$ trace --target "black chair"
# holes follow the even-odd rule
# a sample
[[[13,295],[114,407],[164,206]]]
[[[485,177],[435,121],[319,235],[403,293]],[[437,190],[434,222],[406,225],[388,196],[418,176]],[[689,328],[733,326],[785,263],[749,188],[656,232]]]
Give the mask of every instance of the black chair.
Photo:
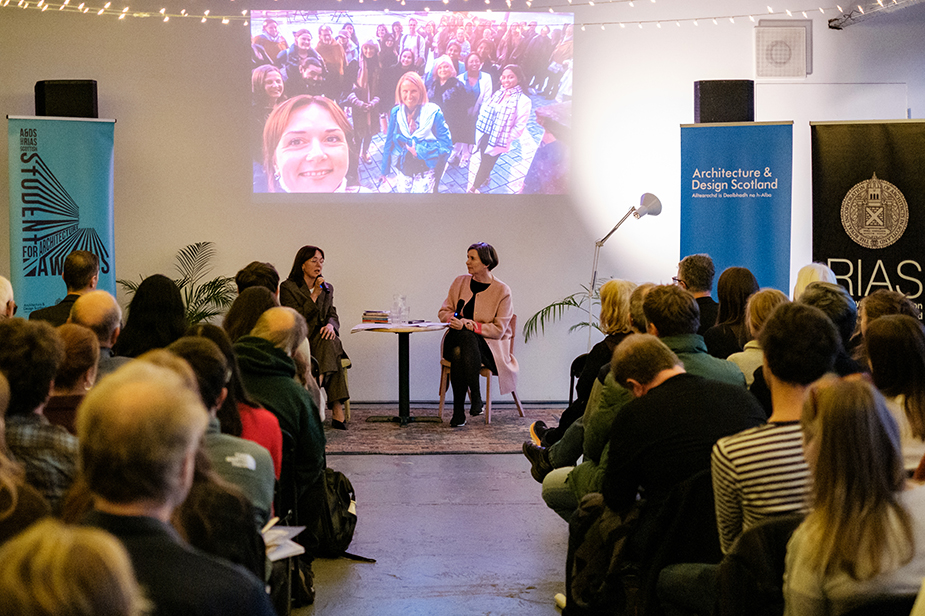
[[[805,518],[803,513],[779,515],[762,520],[741,534],[721,563],[718,572],[717,601],[714,612],[715,616],[738,616],[742,614],[753,616],[782,616],[784,612],[783,577],[785,566],[786,547],[792,534]]]
[[[570,371],[569,407],[573,403],[574,397],[576,380],[581,375],[587,360],[588,354],[585,353],[575,358],[571,364]]]

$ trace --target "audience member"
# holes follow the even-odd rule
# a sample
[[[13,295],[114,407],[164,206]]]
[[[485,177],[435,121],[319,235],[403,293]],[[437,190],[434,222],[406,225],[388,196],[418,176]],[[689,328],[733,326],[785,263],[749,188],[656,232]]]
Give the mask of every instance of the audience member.
[[[833,271],[824,264],[814,262],[804,266],[799,270],[792,294],[792,301],[798,301],[809,284],[818,281],[830,283],[838,283]]]
[[[209,420],[203,404],[177,373],[145,361],[137,361],[123,367],[105,379],[87,395],[77,416],[82,470],[96,507],[85,519],[88,524],[109,531],[122,541],[129,554],[138,579],[154,606],[154,612],[157,616],[192,614],[271,616],[274,612],[261,581],[245,571],[185,546],[168,523],[174,510],[185,498],[193,481],[196,452]]]
[[[231,341],[226,332],[218,326],[206,323],[200,323],[187,330],[186,336],[201,336],[214,342],[223,353],[230,369],[231,376],[228,386],[228,394],[217,413],[222,433],[243,438],[265,447],[269,452],[273,461],[275,476],[279,479],[282,461],[282,437],[278,419],[270,412],[251,400],[244,388],[238,363]]]
[[[745,324],[748,330],[750,339],[745,344],[741,352],[731,354],[727,359],[738,366],[746,378],[746,385],[750,387],[754,380],[754,371],[762,367],[764,354],[758,339],[761,329],[766,321],[778,306],[790,301],[784,293],[776,289],[767,288],[759,290],[749,298],[745,310]]]
[[[627,402],[613,420],[608,458],[604,467],[603,500],[612,511],[623,512],[636,505],[640,491],[644,491],[645,499],[633,544],[642,546],[652,530],[650,526],[664,501],[675,487],[698,472],[710,468],[710,453],[717,440],[763,423],[764,415],[759,405],[743,387],[688,374],[679,358],[662,340],[650,335],[636,334],[625,339],[616,350],[612,365],[615,380],[632,393],[635,399]],[[646,303],[657,291],[657,287],[647,296]],[[662,287],[684,292],[676,287]]]
[[[227,434],[221,433],[217,412],[228,395],[228,384],[231,374],[226,358],[216,344],[207,338],[188,336],[174,342],[166,349],[186,361],[196,375],[200,397],[208,412],[209,420],[203,444],[213,469],[222,479],[240,488],[254,506],[260,525],[265,524],[269,520],[272,508],[275,474],[272,459],[267,449],[251,441]]]
[[[696,334],[699,328],[700,318],[698,304],[692,294],[684,290],[680,286],[662,285],[654,288],[647,294],[643,304],[644,313],[648,322],[648,332],[660,338],[682,361],[686,371],[699,376],[723,382],[745,386],[745,378],[733,363],[709,355],[702,337]]]
[[[97,370],[97,378],[99,379],[113,371],[130,360],[130,358],[117,356],[113,354],[113,348],[121,332],[122,310],[114,297],[106,291],[97,290],[82,295],[77,299],[72,307],[68,322],[86,327],[93,331],[97,338],[100,350],[100,357]]]
[[[83,326],[67,323],[56,329],[65,349],[64,360],[57,372],[53,383],[52,394],[45,406],[43,413],[50,423],[63,427],[71,434],[76,434],[75,420],[77,408],[86,393],[95,383],[100,352],[97,339],[92,331]]]
[[[278,298],[265,287],[261,285],[247,288],[240,292],[239,296],[234,300],[223,320],[223,327],[231,340],[235,342],[240,338],[249,334],[259,318],[265,311],[273,307],[279,306]]]
[[[812,471],[812,509],[803,523],[794,533],[788,545],[784,578],[785,616],[841,615],[869,601],[897,595],[915,595],[925,576],[925,518],[919,514],[925,507],[925,489],[918,487],[907,489],[898,428],[876,389],[864,380],[856,378],[819,383],[808,395],[801,421],[806,459]]]
[[[684,257],[678,266],[678,274],[675,281],[680,287],[690,292],[695,298],[699,307],[700,319],[700,324],[696,333],[702,335],[711,327],[716,325],[719,307],[717,303],[711,296],[715,269],[712,259],[706,254],[695,254]]]
[[[900,429],[900,440],[905,469],[914,471],[925,454],[925,373],[925,331],[918,319],[902,314],[892,314],[875,319],[866,327],[865,350],[869,362],[872,380],[886,399],[886,405]]]
[[[278,296],[280,277],[275,267],[270,263],[253,261],[235,275],[235,281],[239,295],[247,288],[258,286],[264,287],[271,291],[274,295]]]
[[[14,459],[25,467],[27,482],[44,496],[55,509],[73,481],[77,471],[77,439],[62,428],[51,424],[42,413],[50,395],[55,376],[64,359],[64,345],[54,328],[44,321],[31,321],[15,318],[0,321],[0,369],[6,376],[12,392],[6,419],[6,444]]]
[[[289,470],[284,459],[283,474],[294,478],[297,486],[296,503],[299,524],[314,528],[314,522],[323,514],[320,510],[326,461],[325,456],[325,436],[315,403],[308,391],[294,380],[296,368],[292,355],[306,336],[307,326],[303,317],[293,309],[286,307],[273,307],[262,314],[250,335],[240,338],[235,345],[245,387],[254,400],[276,415],[282,430],[294,440],[294,454]],[[302,562],[307,568],[305,575],[310,576],[310,565],[318,539],[306,530],[298,538],[307,550]]]
[[[60,522],[49,519],[40,522],[4,546],[0,554],[0,616],[140,616],[146,613],[147,606],[124,547],[111,534],[95,529],[65,525]]]
[[[541,421],[533,422],[529,428],[534,444],[548,447],[559,440],[569,426],[584,414],[594,383],[602,369],[608,369],[615,348],[626,336],[633,332],[631,324],[630,302],[631,296],[636,287],[635,283],[622,280],[612,279],[603,284],[599,291],[601,305],[600,322],[600,329],[605,335],[604,340],[596,344],[585,356],[585,361],[576,385],[576,399],[561,415],[558,426],[550,429]]]
[[[838,284],[818,281],[809,284],[805,289],[799,300],[801,303],[819,308],[832,320],[840,335],[841,342],[835,362],[834,369],[837,374],[841,376],[865,371],[865,369],[848,355],[844,345],[850,340],[857,324],[857,305],[845,288]]]
[[[880,289],[858,301],[858,325],[850,342],[853,348],[851,350],[853,358],[863,366],[867,364],[867,359],[865,352],[864,340],[869,324],[880,317],[888,315],[901,314],[909,316],[921,321],[921,313],[918,307],[905,295],[899,292],[885,289]]]
[[[609,370],[606,366],[604,379],[599,376],[593,387],[582,421],[571,424],[559,441],[546,448],[529,441],[523,444],[522,450],[531,463],[531,475],[543,485],[544,499],[564,517],[585,493],[596,491],[603,479],[598,463],[607,456],[607,446],[613,420],[622,407],[630,398],[630,394],[611,376],[605,376]],[[701,337],[695,334],[698,321],[698,307],[692,295],[677,285],[654,286],[646,295],[642,305],[647,318],[649,332],[659,337],[681,360],[686,371],[693,375],[744,387],[744,377],[737,367],[730,362],[709,355]],[[573,479],[567,479],[572,467],[583,453],[590,464],[581,463]]]
[[[50,513],[50,508],[42,496],[24,481],[24,473],[21,467],[7,456],[5,442],[5,416],[11,393],[6,377],[0,371],[0,545],[19,533],[34,522]]]
[[[0,276],[0,319],[11,318],[17,313],[17,306],[14,300],[14,295],[12,286],[10,282],[7,278]]]
[[[639,285],[633,292],[630,299],[631,326],[636,333],[646,333],[648,324],[643,308],[643,304],[646,296],[656,285],[648,282]]]
[[[719,440],[713,449],[712,470],[718,525],[722,550],[726,554],[739,534],[765,517],[803,510],[809,487],[809,471],[804,460],[799,422],[806,393],[811,385],[832,368],[839,341],[837,333],[830,320],[819,310],[804,304],[788,304],[777,307],[761,331],[760,343],[764,353],[764,372],[771,391],[773,410],[767,424]]]
[[[58,304],[30,312],[29,319],[46,321],[55,326],[63,325],[68,319],[72,306],[79,296],[96,289],[99,272],[99,260],[97,256],[89,251],[74,250],[65,259],[62,270],[62,278],[66,286],[67,294]]]
[[[181,295],[176,283],[163,275],[155,274],[143,280],[137,289],[129,305],[126,324],[113,347],[113,352],[117,355],[134,358],[152,349],[164,348],[172,342],[182,336],[187,326],[185,310]]]
[[[758,283],[751,271],[743,267],[730,267],[723,271],[717,284],[718,306],[717,324],[710,328],[703,334],[704,340],[710,354],[723,360],[733,353],[741,352],[749,338],[749,333],[745,323],[746,313],[745,309],[749,297],[759,290]]]
[[[196,456],[193,478],[189,492],[181,505],[175,509],[171,517],[171,523],[184,540],[192,546],[204,552],[243,567],[252,573],[260,580],[265,580],[267,564],[265,544],[257,524],[257,512],[251,501],[240,488],[226,481],[215,472],[206,452],[200,447]]]

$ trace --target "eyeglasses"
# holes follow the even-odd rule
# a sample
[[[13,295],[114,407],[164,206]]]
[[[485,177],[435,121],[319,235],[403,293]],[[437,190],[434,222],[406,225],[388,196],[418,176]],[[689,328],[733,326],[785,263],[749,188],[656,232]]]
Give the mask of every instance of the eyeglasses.
[[[682,279],[678,277],[672,277],[672,281],[677,285],[683,287],[681,288],[686,288],[687,286],[686,282]]]

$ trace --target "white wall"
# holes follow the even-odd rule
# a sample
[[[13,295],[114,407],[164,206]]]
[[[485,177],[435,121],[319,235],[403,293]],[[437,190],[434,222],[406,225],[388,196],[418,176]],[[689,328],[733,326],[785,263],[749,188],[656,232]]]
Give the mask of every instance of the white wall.
[[[126,19],[0,8],[0,113],[12,115],[33,114],[33,85],[40,79],[88,78],[99,81],[100,117],[116,118],[116,268],[120,277],[171,271],[175,250],[193,241],[212,240],[218,244],[217,272],[231,275],[250,260],[273,261],[285,277],[298,246],[316,242],[327,251],[326,276],[337,288],[337,303],[345,329],[358,322],[363,309],[390,307],[393,292],[408,295],[413,318],[433,318],[454,275],[464,272],[465,248],[474,241],[490,241],[500,252],[501,264],[495,273],[512,287],[520,323],[541,307],[573,291],[589,280],[594,240],[604,235],[644,191],[656,193],[665,205],[661,217],[627,221],[602,250],[600,275],[667,283],[676,270],[679,236],[679,125],[693,122],[693,81],[753,78],[753,25],[747,21],[656,26],[576,30],[574,189],[571,197],[374,197],[368,201],[345,202],[327,197],[307,197],[282,205],[254,204],[250,192],[247,138],[249,103],[247,29],[188,20]],[[919,6],[839,32],[827,30],[824,16],[814,12],[815,72],[799,85],[850,84],[849,91],[864,94],[872,83],[904,84],[913,118],[925,110],[924,42],[919,35],[925,15]],[[520,397],[526,400],[561,400],[567,396],[569,362],[586,347],[586,335],[566,335],[567,325],[580,320],[576,315],[538,340],[517,346],[521,366]],[[351,393],[356,400],[396,400],[396,340],[392,335],[345,334],[345,346],[355,363],[350,375]],[[656,4],[645,2],[576,7],[576,22],[700,17],[766,11],[766,2],[743,0],[732,2],[661,0]],[[437,395],[439,333],[412,336],[412,400],[435,400]],[[795,159],[795,266],[809,259],[809,225],[798,222],[798,212],[808,212],[809,160]],[[805,102],[760,85],[757,91],[758,120],[796,119]],[[9,272],[8,234],[0,232],[0,272]],[[8,203],[7,176],[0,171],[0,202]],[[790,107],[794,117],[761,117],[762,109],[785,114]],[[8,204],[0,214],[0,228],[8,229]],[[816,100],[818,88],[805,87],[807,101]],[[7,149],[1,148],[0,168],[7,168]]]

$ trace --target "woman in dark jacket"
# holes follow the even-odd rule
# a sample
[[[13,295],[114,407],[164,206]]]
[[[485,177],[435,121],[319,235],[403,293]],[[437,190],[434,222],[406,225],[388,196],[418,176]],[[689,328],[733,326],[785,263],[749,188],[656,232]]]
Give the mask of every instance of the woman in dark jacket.
[[[349,398],[347,387],[345,369],[342,364],[342,359],[347,359],[339,335],[340,324],[333,298],[333,286],[323,280],[322,271],[325,253],[318,247],[308,245],[299,249],[287,280],[282,283],[280,289],[280,304],[294,309],[305,318],[308,329],[307,337],[310,344],[312,357],[316,359],[323,377],[322,386],[327,390],[328,406],[332,411],[332,428],[346,430],[344,404]]]
[[[447,56],[440,56],[434,63],[432,79],[428,88],[428,99],[439,106],[442,110],[454,144],[451,158],[458,159],[460,155],[460,149],[469,141],[465,137],[467,133],[468,113],[474,102],[474,98],[471,92],[467,90],[463,82],[457,79],[457,73],[455,63]],[[436,180],[434,186],[435,194],[446,163],[436,170]],[[474,136],[474,123],[471,131]]]

